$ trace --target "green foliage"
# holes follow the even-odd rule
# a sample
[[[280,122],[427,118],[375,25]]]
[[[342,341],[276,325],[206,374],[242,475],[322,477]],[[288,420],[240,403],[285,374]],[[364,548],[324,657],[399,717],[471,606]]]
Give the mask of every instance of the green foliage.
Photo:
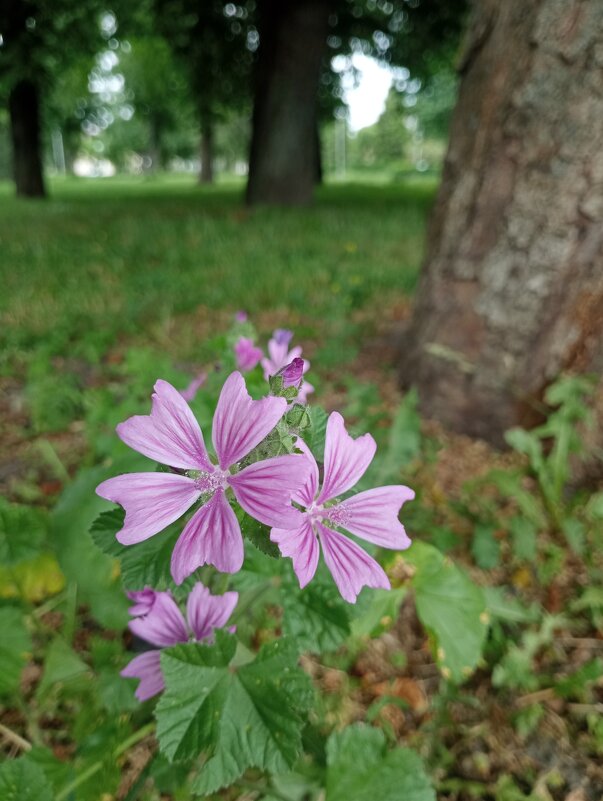
[[[283,640],[264,646],[253,661],[238,665],[235,658],[236,640],[224,632],[217,632],[215,646],[190,644],[164,650],[161,658],[166,690],[156,709],[158,735],[162,751],[170,760],[195,757],[203,750],[207,758],[193,785],[195,792],[208,794],[231,784],[251,766],[277,773],[291,767],[301,751],[301,717],[307,710],[311,697],[308,678],[297,666],[297,653],[293,643]]]
[[[416,570],[412,580],[412,585],[415,595],[418,615],[424,625],[434,636],[438,662],[445,676],[456,682],[462,682],[471,674],[479,662],[488,628],[488,618],[484,594],[481,588],[476,585],[457,567],[432,546],[416,541],[404,557]]]
[[[53,795],[52,788],[40,766],[26,757],[3,762],[0,766],[0,797],[5,801],[53,801]]]
[[[492,682],[495,687],[504,687],[529,691],[533,691],[539,688],[539,678],[533,667],[533,660],[541,649],[551,644],[556,630],[561,624],[559,617],[546,615],[537,630],[530,630],[525,633],[519,643],[511,644],[506,654],[499,664],[495,666],[492,676]]]
[[[477,524],[474,531],[472,545],[472,553],[478,566],[484,569],[491,569],[495,567],[499,564],[500,556],[500,545],[495,535],[496,531],[495,526],[484,524]]]
[[[379,484],[395,483],[400,480],[401,471],[420,455],[421,445],[420,419],[418,412],[418,392],[413,388],[405,396],[397,410],[389,432],[387,447],[377,455],[377,474],[374,481]]]
[[[283,582],[281,595],[284,613],[284,631],[301,650],[322,653],[332,651],[341,646],[350,634],[348,605],[343,602],[333,582],[324,583],[316,579],[301,591],[297,585],[297,580],[290,571],[288,578]]]
[[[175,543],[182,530],[176,526],[172,526],[148,539],[134,545],[124,546],[117,541],[115,535],[122,527],[125,514],[122,508],[117,508],[102,513],[94,520],[90,528],[90,536],[97,546],[106,554],[119,559],[121,578],[125,589],[139,589],[147,586],[162,590],[171,583],[170,560]]]
[[[570,456],[585,456],[586,446],[580,430],[580,425],[587,426],[592,419],[592,413],[587,404],[588,397],[593,393],[594,381],[584,376],[562,376],[548,388],[545,394],[545,401],[553,408],[544,424],[528,432],[522,429],[511,429],[505,437],[510,446],[527,456],[531,470],[537,479],[539,487],[546,509],[554,524],[560,525],[563,515],[564,493],[570,473]],[[544,443],[552,440],[552,447],[545,453]]]
[[[4,565],[14,565],[36,556],[45,540],[46,530],[46,521],[42,512],[34,508],[8,502],[5,498],[0,498],[0,563]]]
[[[99,513],[107,507],[107,502],[95,495],[94,489],[103,480],[119,470],[115,465],[109,470],[105,468],[90,468],[82,470],[72,483],[65,490],[51,515],[51,532],[59,563],[68,580],[76,584],[82,601],[89,604],[93,615],[105,626],[118,628],[124,625],[127,619],[125,597],[115,590],[119,587],[118,579],[114,572],[112,559],[100,553],[89,533],[90,526]]]
[[[27,661],[32,648],[32,643],[30,635],[25,625],[22,613],[15,607],[0,607],[0,631],[2,631],[2,638],[0,642],[0,696],[8,696],[17,691],[19,686],[22,670]]]
[[[43,697],[51,691],[60,692],[62,686],[78,680],[85,676],[90,676],[90,669],[65,641],[60,638],[56,638],[52,641],[46,653],[43,676],[37,690],[39,697]]]
[[[406,801],[435,801],[435,793],[418,755],[409,749],[399,748],[388,751],[383,731],[362,725],[354,725],[331,735],[327,744],[327,768],[326,801],[397,801],[402,798]]]

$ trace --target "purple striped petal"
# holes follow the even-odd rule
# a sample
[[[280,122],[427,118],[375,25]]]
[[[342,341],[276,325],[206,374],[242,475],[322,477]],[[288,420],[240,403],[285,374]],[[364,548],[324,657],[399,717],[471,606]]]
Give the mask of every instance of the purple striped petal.
[[[333,499],[350,489],[357,483],[368,467],[374,457],[376,449],[376,444],[371,434],[366,434],[354,440],[346,431],[343,417],[337,412],[333,412],[328,418],[326,434],[323,488],[316,502],[321,503]]]
[[[305,507],[310,507],[314,501],[318,490],[319,478],[319,470],[318,465],[308,445],[302,439],[298,437],[295,445],[296,449],[300,450],[304,456],[308,461],[309,468],[307,480],[293,495],[293,500],[301,505]]]
[[[190,592],[187,602],[187,618],[189,626],[196,640],[200,641],[211,637],[215,628],[224,628],[236,605],[239,597],[237,592],[227,592],[222,595],[212,595],[208,588],[198,581]]]
[[[299,581],[300,588],[305,587],[314,576],[317,568],[319,557],[319,544],[310,522],[305,516],[302,524],[296,529],[281,529],[273,528],[270,535],[270,539],[277,544],[282,555],[292,559],[293,567]]]
[[[279,528],[296,527],[301,523],[301,513],[291,506],[291,499],[294,493],[305,484],[310,467],[308,459],[300,455],[285,455],[267,459],[254,463],[235,475],[229,476],[228,481],[241,507],[250,515],[266,525]]]
[[[140,616],[148,614],[151,610],[155,602],[156,597],[158,593],[152,589],[147,587],[139,591],[128,591],[126,594],[129,600],[134,602],[128,611],[131,616]]]
[[[151,650],[138,655],[132,659],[126,667],[121,671],[120,675],[127,678],[139,678],[140,682],[135,692],[135,696],[142,702],[160,693],[165,687],[160,665],[160,651],[156,650]]]
[[[343,598],[350,603],[355,603],[358,595],[363,587],[390,589],[390,582],[380,565],[356,544],[352,541],[338,532],[327,528],[320,523],[316,523],[319,533],[325,561]]]
[[[132,633],[155,646],[166,647],[182,642],[188,642],[188,632],[184,618],[178,606],[169,592],[157,592],[151,610],[144,617],[137,617],[129,622],[129,627]]]
[[[165,528],[182,516],[200,496],[193,480],[185,476],[158,472],[156,473],[134,473],[121,475],[102,482],[96,489],[96,493],[101,497],[119,504],[125,509],[126,514],[123,528],[116,535],[118,541],[127,546],[147,539]]]
[[[405,502],[414,498],[414,491],[402,485],[374,488],[354,495],[328,510],[329,516],[335,524],[360,537],[382,547],[399,550],[408,548],[411,542],[398,518],[399,510]]]
[[[221,391],[213,421],[212,438],[221,469],[227,469],[248,454],[254,447],[260,443],[275,426],[286,410],[287,404],[285,398],[268,397],[255,401],[248,394],[244,380],[240,372],[233,372],[227,379]]]
[[[196,568],[206,564],[213,564],[220,572],[233,573],[241,569],[244,557],[244,547],[239,524],[231,507],[224,495],[224,490],[218,489],[211,499],[196,512],[186,525],[174,548],[171,561],[171,573],[176,584],[181,584]]]
[[[188,404],[178,391],[166,381],[158,380],[155,385],[155,392],[152,397],[152,410],[150,416],[135,415],[117,426],[117,433],[124,442],[135,450],[152,459],[163,464],[182,469],[212,469],[208,458],[200,428]]]

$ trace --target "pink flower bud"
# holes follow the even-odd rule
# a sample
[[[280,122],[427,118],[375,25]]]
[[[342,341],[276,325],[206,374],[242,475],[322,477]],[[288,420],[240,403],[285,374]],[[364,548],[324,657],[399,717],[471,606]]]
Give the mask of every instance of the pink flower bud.
[[[278,374],[283,378],[283,387],[286,388],[293,386],[298,386],[302,379],[304,368],[304,360],[301,358],[294,358],[292,362],[284,367]]]

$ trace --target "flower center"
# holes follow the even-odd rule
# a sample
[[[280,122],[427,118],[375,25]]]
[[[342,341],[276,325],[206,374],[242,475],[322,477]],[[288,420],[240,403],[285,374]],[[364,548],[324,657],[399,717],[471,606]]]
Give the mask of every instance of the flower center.
[[[325,522],[329,522],[337,526],[345,526],[351,519],[351,512],[343,506],[338,504],[327,508],[321,505],[312,504],[306,511],[312,521]]]
[[[217,490],[226,488],[228,479],[230,475],[230,471],[216,468],[212,473],[202,472],[195,480],[195,486],[201,493],[213,493]]]

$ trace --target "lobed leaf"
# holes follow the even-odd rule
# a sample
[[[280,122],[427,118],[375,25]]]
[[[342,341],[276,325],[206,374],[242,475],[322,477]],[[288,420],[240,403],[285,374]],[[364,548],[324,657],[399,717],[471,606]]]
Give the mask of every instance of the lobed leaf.
[[[327,768],[326,801],[401,801],[435,801],[436,796],[421,759],[415,752],[405,748],[387,750],[385,734],[381,730],[357,723],[331,735],[327,743]]]
[[[195,757],[205,751],[206,760],[192,787],[199,794],[209,794],[231,784],[249,768],[254,767],[272,772],[283,772],[291,767],[301,751],[301,716],[308,708],[311,696],[309,678],[297,667],[297,651],[291,642],[283,640],[264,646],[253,661],[240,664],[235,660],[236,639],[225,632],[217,631],[215,645],[187,644],[164,650],[160,659],[167,688],[156,709],[157,729],[161,750],[171,761]]]

